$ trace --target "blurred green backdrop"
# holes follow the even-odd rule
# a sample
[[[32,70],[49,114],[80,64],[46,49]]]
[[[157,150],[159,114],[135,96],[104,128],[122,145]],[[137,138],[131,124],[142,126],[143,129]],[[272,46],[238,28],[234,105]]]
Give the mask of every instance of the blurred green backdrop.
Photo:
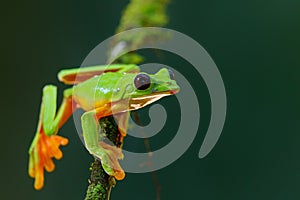
[[[200,128],[194,143],[183,156],[171,165],[157,172],[162,189],[161,199],[200,199],[211,200],[232,199],[288,199],[295,200],[300,198],[300,117],[300,97],[299,93],[300,61],[299,57],[300,43],[300,0],[285,0],[222,1],[174,0],[169,7],[170,22],[167,27],[185,33],[200,43],[210,54],[221,72],[226,88],[228,100],[228,112],[225,126],[219,142],[208,156],[200,160],[197,155],[207,127],[210,115],[209,98],[204,82],[185,61],[168,54],[158,60],[150,60],[167,64],[182,72],[191,82],[198,93],[201,109],[201,119]],[[11,91],[3,107],[5,115],[5,127],[2,133],[1,158],[1,199],[68,199],[79,200],[84,198],[89,173],[88,169],[92,159],[83,146],[77,134],[72,119],[61,129],[60,134],[70,138],[69,146],[63,148],[64,158],[56,163],[55,173],[46,174],[45,188],[41,191],[33,191],[33,180],[27,176],[27,151],[35,131],[41,97],[41,90],[44,85],[50,83],[58,85],[60,93],[65,86],[57,81],[56,74],[60,69],[80,65],[87,54],[99,43],[113,34],[119,22],[121,12],[128,2],[115,0],[107,1],[36,1],[31,0],[20,2],[13,7],[13,13],[6,23],[11,25],[14,38],[15,46],[11,63],[16,71],[13,76],[4,76],[7,85],[14,85],[15,89]],[[128,174],[125,180],[118,183],[113,190],[111,199],[155,199],[155,188],[150,174]],[[173,137],[162,133],[150,142],[154,148],[160,148]],[[143,143],[129,140],[126,144],[129,148],[137,143],[137,150],[143,150]],[[10,52],[11,45],[5,50]]]

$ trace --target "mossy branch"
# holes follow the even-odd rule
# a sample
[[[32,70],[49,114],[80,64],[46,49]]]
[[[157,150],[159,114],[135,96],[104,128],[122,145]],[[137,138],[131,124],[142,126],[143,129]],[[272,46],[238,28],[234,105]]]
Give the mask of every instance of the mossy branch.
[[[131,0],[127,7],[123,12],[119,27],[117,29],[116,33],[134,28],[144,27],[159,26],[164,26],[168,22],[168,18],[166,12],[166,8],[170,0]],[[92,164],[90,168],[91,172],[91,176],[89,180],[89,185],[87,191],[85,200],[108,200],[110,197],[110,193],[113,187],[116,183],[115,179],[107,174],[102,167],[100,159],[95,158],[95,160]],[[101,129],[114,144],[119,147],[122,147],[122,142],[124,142],[120,140],[120,133],[112,115],[99,120],[99,124]],[[149,35],[145,34],[138,37],[134,36],[127,38],[120,38],[112,44],[112,48],[120,42],[124,41],[132,46],[136,47],[140,45],[148,39]],[[115,62],[127,64],[129,63],[133,64],[141,62],[143,60],[141,56],[133,52],[131,52],[117,59]],[[126,47],[130,50],[130,45]]]

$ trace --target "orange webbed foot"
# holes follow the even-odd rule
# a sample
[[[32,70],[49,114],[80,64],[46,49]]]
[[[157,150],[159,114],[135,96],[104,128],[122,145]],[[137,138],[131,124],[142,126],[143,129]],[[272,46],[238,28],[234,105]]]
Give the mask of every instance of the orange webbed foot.
[[[63,154],[60,149],[59,150],[60,145],[64,146],[68,144],[68,139],[58,135],[46,136],[44,132],[42,130],[41,133],[37,134],[34,142],[29,152],[30,159],[29,160],[29,173],[30,177],[35,178],[34,187],[37,191],[43,188],[44,184],[44,168],[47,172],[51,172],[55,169],[55,165],[52,159],[53,157],[57,159],[58,160],[62,158]]]

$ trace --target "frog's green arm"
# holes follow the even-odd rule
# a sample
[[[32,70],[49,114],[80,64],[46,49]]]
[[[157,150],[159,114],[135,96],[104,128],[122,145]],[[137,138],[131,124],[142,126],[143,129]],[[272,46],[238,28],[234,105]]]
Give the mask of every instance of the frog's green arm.
[[[99,128],[98,119],[97,115],[110,115],[106,112],[110,112],[108,107],[106,106],[84,113],[81,118],[83,135],[85,140],[86,146],[89,152],[100,159],[105,172],[111,176],[114,176],[117,180],[121,180],[125,177],[125,173],[119,164],[118,159],[122,159],[123,155],[121,149],[106,143],[102,141],[101,134],[99,137]]]
[[[72,113],[72,103],[71,98],[72,92],[72,88],[68,89],[64,91],[64,98],[62,104],[56,115],[57,88],[55,86],[49,85],[45,87],[44,88],[43,101],[44,105],[43,126],[46,136],[50,136],[56,133],[57,131],[69,117]]]
[[[93,66],[78,68],[68,69],[60,71],[58,75],[58,79],[66,84],[77,84],[86,80],[87,80],[96,75],[100,75],[105,72],[115,72],[138,73],[140,70],[138,66],[136,65],[130,64],[126,65],[122,64],[113,64],[111,65],[103,65]]]
[[[38,125],[37,132],[29,150],[29,175],[33,178],[35,178],[35,182],[34,186],[37,190],[42,188],[44,184],[44,168],[49,172],[53,171],[55,166],[52,160],[53,156],[54,157],[59,160],[62,156],[62,153],[59,148],[60,145],[65,145],[68,143],[68,139],[56,135],[57,131],[65,122],[71,115],[73,110],[72,105],[72,89],[65,90],[64,95],[64,99],[60,108],[56,115],[56,104],[57,88],[52,85],[48,85],[44,87],[39,121]]]

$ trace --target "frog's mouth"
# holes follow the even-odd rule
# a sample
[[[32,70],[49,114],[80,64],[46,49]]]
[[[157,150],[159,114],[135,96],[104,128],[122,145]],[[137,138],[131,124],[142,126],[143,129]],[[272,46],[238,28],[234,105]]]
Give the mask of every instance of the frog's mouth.
[[[179,89],[174,89],[176,90],[172,90],[163,92],[154,92],[150,94],[139,97],[134,97],[129,99],[129,110],[136,110],[140,108],[144,107],[162,98],[168,96],[173,95],[179,92]]]
[[[164,97],[168,96],[173,95],[179,92],[179,89],[174,89],[176,90],[172,90],[163,92],[154,92],[150,94],[141,96],[139,97],[134,97],[125,99],[112,103],[111,104],[111,110],[113,114],[116,114],[129,111],[136,110],[144,107]]]

